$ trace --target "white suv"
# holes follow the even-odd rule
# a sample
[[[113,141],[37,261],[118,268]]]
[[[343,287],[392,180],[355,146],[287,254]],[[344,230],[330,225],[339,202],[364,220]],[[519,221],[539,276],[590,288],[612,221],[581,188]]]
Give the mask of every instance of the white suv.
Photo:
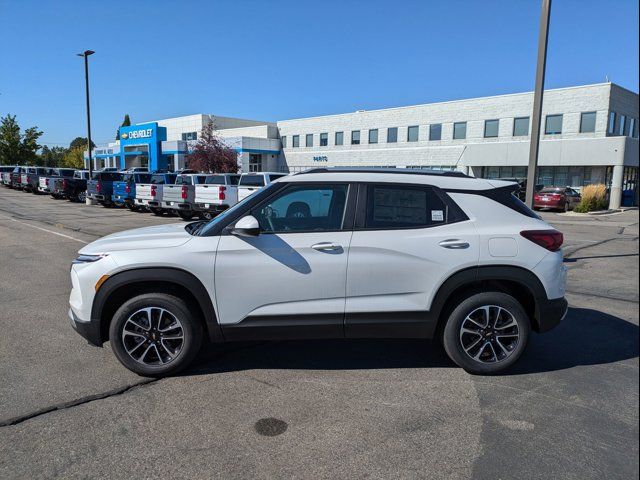
[[[558,324],[567,311],[561,235],[511,194],[516,184],[468,177],[459,173],[394,170],[319,169],[281,178],[209,221],[156,226],[113,234],[85,246],[73,264],[69,315],[74,328],[95,346],[109,340],[118,359],[129,369],[142,375],[165,375],[186,367],[195,357],[205,339],[211,342],[264,339],[395,337],[440,339],[452,361],[472,373],[493,374],[510,366],[523,354],[530,331],[545,332]]]

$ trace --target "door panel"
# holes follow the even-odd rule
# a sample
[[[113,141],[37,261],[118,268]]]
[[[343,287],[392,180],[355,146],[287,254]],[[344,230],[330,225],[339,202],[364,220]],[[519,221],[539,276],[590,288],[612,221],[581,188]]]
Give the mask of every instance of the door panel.
[[[347,256],[352,233],[340,231],[280,234],[262,234],[256,237],[239,237],[232,235],[222,236],[217,251],[215,269],[215,284],[219,321],[223,326],[237,324],[252,317],[299,316],[301,324],[305,316],[322,313],[335,327],[336,336],[342,336],[342,327],[346,281]],[[312,247],[323,242],[335,244],[338,248],[327,250],[317,250]]]

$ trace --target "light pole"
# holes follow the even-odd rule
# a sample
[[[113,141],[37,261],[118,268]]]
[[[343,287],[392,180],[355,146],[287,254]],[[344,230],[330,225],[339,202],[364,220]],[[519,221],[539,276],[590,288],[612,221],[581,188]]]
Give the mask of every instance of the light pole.
[[[82,53],[76,54],[79,56],[84,57],[85,75],[86,99],[87,125],[88,150],[89,162],[89,176],[91,179],[92,173],[92,151],[91,147],[92,143],[91,138],[90,108],[89,93],[89,83],[88,60],[89,56],[96,52],[89,50],[87,50]]]
[[[539,150],[541,115],[546,65],[547,47],[551,4],[551,0],[542,0],[542,7],[540,23],[536,76],[533,107],[531,136],[530,143],[529,164],[527,176],[527,182],[525,202],[529,207],[532,207],[536,181]]]

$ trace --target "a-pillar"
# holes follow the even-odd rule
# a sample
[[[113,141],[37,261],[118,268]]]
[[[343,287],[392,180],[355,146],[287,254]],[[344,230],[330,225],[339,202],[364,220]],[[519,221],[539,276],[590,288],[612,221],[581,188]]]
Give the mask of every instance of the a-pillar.
[[[620,208],[622,199],[623,178],[624,170],[624,165],[615,165],[613,169],[611,185],[610,198],[609,209],[616,209]]]

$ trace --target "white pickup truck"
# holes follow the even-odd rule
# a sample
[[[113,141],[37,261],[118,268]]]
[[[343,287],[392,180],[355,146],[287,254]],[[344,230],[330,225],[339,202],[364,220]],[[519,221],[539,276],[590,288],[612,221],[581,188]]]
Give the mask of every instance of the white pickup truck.
[[[238,186],[238,201],[240,201],[277,179],[287,175],[286,173],[268,172],[252,172],[248,173],[243,173],[240,178]]]
[[[174,183],[177,175],[173,173],[156,173],[151,175],[150,183],[136,183],[136,196],[134,202],[135,206],[142,208],[149,208],[150,211],[156,215],[162,215],[163,211],[162,205],[163,193],[163,188],[165,184],[170,184]]]
[[[223,173],[225,174],[216,174],[207,176],[204,184],[195,184],[195,207],[199,212],[202,218],[209,220],[228,208],[238,203],[238,183],[240,178],[240,174]]]
[[[184,220],[190,220],[199,213],[195,204],[195,186],[198,184],[204,184],[206,180],[212,174],[180,174],[176,176],[175,184],[165,184],[163,189],[162,208],[177,211],[178,215]]]

